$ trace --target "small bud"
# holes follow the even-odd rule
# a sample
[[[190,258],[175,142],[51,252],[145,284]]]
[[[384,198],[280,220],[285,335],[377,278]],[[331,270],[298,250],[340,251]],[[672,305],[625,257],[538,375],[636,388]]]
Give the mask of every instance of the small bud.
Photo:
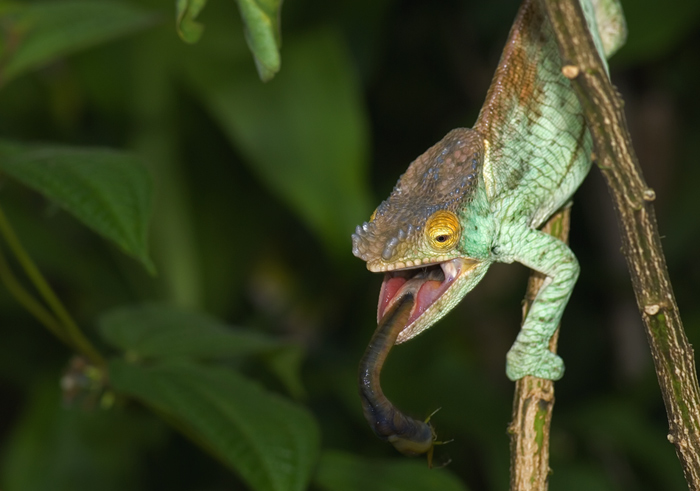
[[[575,65],[565,65],[562,69],[562,73],[565,77],[569,79],[573,79],[577,77],[579,75],[580,71],[579,67]]]

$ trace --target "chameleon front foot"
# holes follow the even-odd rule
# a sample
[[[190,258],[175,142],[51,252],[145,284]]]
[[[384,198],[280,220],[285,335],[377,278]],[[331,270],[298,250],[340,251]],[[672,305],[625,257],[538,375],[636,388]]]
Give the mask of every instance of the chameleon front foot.
[[[516,343],[507,354],[506,361],[506,374],[510,380],[516,381],[527,375],[530,375],[544,379],[551,380],[558,380],[564,375],[564,364],[562,358],[547,349],[542,348],[529,350],[524,347],[520,346]]]

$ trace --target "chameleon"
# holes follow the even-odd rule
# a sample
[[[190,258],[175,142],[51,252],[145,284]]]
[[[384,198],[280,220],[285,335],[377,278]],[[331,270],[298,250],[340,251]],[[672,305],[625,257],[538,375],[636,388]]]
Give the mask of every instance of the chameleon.
[[[509,263],[518,262],[547,276],[506,356],[506,375],[513,382],[527,375],[558,381],[565,371],[562,359],[548,349],[549,341],[556,330],[579,273],[577,258],[566,244],[538,229],[559,209],[567,204],[589,171],[594,147],[577,98],[562,70],[563,66],[549,20],[538,0],[525,0],[518,12],[482,108],[472,129],[456,128],[410,164],[386,200],[379,205],[368,221],[358,226],[352,236],[352,254],[365,261],[370,272],[384,273],[377,310],[378,327],[360,366],[360,389],[366,418],[380,437],[391,442],[398,450],[409,455],[431,451],[436,436],[429,423],[406,417],[385,398],[379,384],[379,372],[391,346],[410,340],[440,320],[477,285],[494,262]],[[624,44],[626,29],[620,5],[616,0],[580,0],[588,25],[603,61]]]

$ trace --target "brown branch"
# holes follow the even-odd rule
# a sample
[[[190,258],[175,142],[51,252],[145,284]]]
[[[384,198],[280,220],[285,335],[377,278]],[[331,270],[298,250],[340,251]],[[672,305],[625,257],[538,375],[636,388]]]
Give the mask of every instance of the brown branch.
[[[554,402],[554,382],[527,375],[516,382],[513,406],[512,421],[509,426],[511,463],[510,474],[510,491],[546,490],[549,473],[549,434]],[[567,206],[551,217],[542,230],[556,237],[564,242],[568,240],[570,216],[570,207]],[[530,275],[523,305],[523,321],[546,276],[534,271]],[[550,351],[556,352],[558,329],[550,342]]]
[[[598,163],[609,188],[622,234],[623,248],[641,316],[643,320],[670,425],[668,438],[675,446],[689,489],[700,490],[700,396],[693,352],[687,340],[678,311],[664,258],[652,203],[656,195],[645,183],[632,146],[620,96],[610,83],[587,28],[578,0],[542,0],[553,26],[565,67],[564,74],[569,76],[582,107],[584,116],[592,134]]]

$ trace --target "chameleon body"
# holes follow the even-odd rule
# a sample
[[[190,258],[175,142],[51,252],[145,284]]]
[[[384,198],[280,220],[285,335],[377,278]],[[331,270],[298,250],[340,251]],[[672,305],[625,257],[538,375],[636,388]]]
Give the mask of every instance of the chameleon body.
[[[538,230],[546,220],[569,200],[590,169],[593,146],[576,96],[562,70],[563,65],[550,24],[537,0],[526,0],[517,15],[482,109],[473,129],[456,128],[415,160],[401,177],[388,199],[381,203],[368,222],[358,226],[353,237],[353,254],[367,262],[369,271],[386,273],[379,298],[378,319],[380,325],[386,313],[392,314],[404,295],[412,295],[412,306],[396,336],[396,344],[408,341],[438,321],[477,285],[493,262],[519,262],[547,276],[506,359],[506,375],[513,381],[529,375],[556,381],[564,374],[563,360],[547,348],[556,329],[579,273],[578,261],[566,244]],[[624,20],[617,2],[580,0],[602,59],[622,44],[625,35]],[[598,22],[605,26],[599,37]]]

